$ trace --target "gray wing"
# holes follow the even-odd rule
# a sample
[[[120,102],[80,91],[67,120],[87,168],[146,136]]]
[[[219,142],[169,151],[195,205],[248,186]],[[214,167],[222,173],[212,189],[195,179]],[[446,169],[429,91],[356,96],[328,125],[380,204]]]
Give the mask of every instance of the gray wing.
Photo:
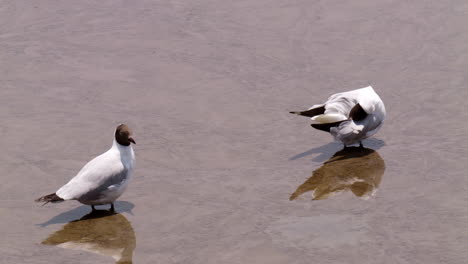
[[[119,172],[108,177],[93,189],[92,189],[85,193],[76,200],[98,200],[102,198],[109,189],[113,187],[117,187],[127,180],[128,174],[128,170],[124,168],[124,169]]]

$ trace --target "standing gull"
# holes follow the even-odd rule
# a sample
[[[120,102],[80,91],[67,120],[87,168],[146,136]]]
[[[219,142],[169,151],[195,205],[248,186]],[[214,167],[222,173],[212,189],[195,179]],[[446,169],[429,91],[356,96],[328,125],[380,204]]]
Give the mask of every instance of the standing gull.
[[[91,206],[93,210],[95,205],[111,204],[111,211],[115,210],[113,202],[124,192],[127,186],[135,165],[135,156],[132,148],[131,143],[135,144],[134,140],[131,136],[131,131],[127,125],[121,124],[116,128],[114,141],[112,147],[104,153],[96,157],[85,165],[78,173],[78,174],[56,192],[37,199],[36,202],[55,203],[67,200],[77,200],[82,203]]]
[[[358,143],[362,146],[362,140],[375,134],[381,127],[385,118],[386,113],[384,104],[372,87],[368,87],[331,95],[327,101],[323,104],[318,104],[305,111],[295,112],[290,113],[309,117],[318,123],[310,125],[319,130],[329,132],[337,140],[342,142],[345,146],[351,144]]]

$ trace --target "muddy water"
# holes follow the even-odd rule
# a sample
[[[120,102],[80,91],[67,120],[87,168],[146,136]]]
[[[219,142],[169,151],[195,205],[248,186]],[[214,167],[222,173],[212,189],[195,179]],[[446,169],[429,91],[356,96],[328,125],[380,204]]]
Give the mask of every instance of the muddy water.
[[[121,260],[141,263],[311,263],[466,263],[468,239],[467,179],[466,175],[468,118],[466,108],[468,55],[468,5],[463,1],[437,2],[377,1],[203,1],[101,1],[97,2],[43,1],[34,5],[27,1],[3,1],[0,5],[0,126],[1,141],[0,190],[0,263],[114,263]],[[90,208],[73,202],[42,206],[32,202],[36,197],[53,192],[74,175],[90,159],[110,148],[114,126],[123,121],[135,130],[137,166],[131,185],[116,205],[118,214],[89,219]],[[365,155],[342,152],[342,144],[332,142],[331,136],[311,128],[308,120],[287,113],[325,100],[331,93],[363,87],[371,84],[384,101],[388,112],[386,123],[375,137],[364,141]]]

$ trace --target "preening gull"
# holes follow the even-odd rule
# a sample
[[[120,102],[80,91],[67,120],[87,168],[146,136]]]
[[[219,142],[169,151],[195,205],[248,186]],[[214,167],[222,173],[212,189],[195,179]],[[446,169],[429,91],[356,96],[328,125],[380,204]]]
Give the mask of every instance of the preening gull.
[[[135,165],[135,156],[132,148],[131,143],[135,144],[134,140],[131,136],[131,131],[127,125],[121,124],[116,128],[115,135],[112,147],[104,153],[96,157],[85,165],[78,173],[78,174],[56,192],[39,198],[35,202],[55,203],[67,200],[77,200],[82,203],[91,206],[93,210],[95,205],[111,204],[111,210],[114,210],[113,202],[124,192],[127,186]]]
[[[317,123],[310,125],[319,130],[329,132],[337,141],[341,141],[345,146],[348,145],[358,143],[362,146],[362,140],[375,134],[381,127],[386,115],[385,106],[380,98],[371,86],[346,92],[331,95],[325,103],[315,105],[305,111],[291,112],[290,113],[309,117]]]

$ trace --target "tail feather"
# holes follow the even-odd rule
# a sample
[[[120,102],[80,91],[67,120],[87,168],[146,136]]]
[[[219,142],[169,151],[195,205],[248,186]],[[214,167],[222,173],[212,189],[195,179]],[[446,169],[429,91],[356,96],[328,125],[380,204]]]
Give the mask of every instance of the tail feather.
[[[35,200],[35,202],[44,202],[43,206],[44,205],[50,202],[55,203],[61,202],[65,200],[56,195],[56,193],[51,193],[53,194],[46,195]]]
[[[311,109],[304,111],[295,111],[289,113],[294,114],[310,117],[311,117],[322,114],[325,112],[325,106],[320,106],[322,107],[319,107]]]

